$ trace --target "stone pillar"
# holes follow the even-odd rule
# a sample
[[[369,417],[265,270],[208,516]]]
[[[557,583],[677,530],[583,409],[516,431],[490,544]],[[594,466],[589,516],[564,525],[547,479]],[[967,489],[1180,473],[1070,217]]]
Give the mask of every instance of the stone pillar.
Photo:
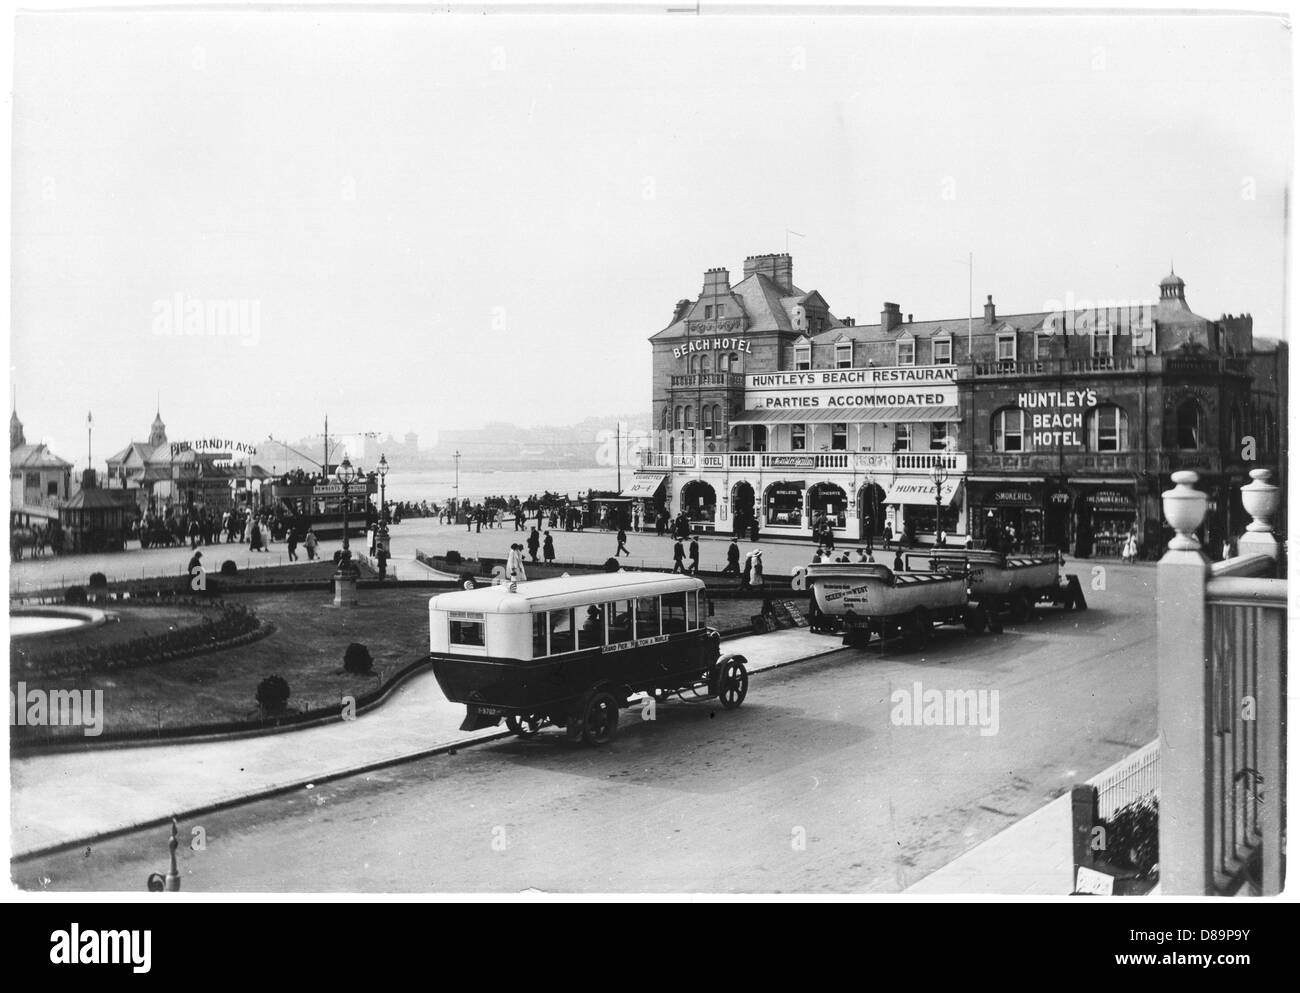
[[[1195,488],[1197,473],[1183,470],[1172,475],[1175,486],[1162,494],[1164,517],[1176,533],[1157,569],[1157,582],[1158,726],[1160,745],[1161,781],[1158,835],[1161,892],[1170,895],[1208,895],[1211,891],[1211,706],[1211,676],[1205,602],[1209,564],[1194,533],[1206,516],[1207,496]]]

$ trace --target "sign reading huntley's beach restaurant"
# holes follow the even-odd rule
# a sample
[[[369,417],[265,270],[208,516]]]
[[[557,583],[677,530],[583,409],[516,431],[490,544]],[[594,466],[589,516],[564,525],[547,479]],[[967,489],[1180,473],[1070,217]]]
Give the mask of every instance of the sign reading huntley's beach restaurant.
[[[746,377],[745,407],[750,410],[779,409],[811,409],[848,410],[869,408],[944,407],[957,406],[956,368],[949,366],[928,366],[806,371],[753,374]]]

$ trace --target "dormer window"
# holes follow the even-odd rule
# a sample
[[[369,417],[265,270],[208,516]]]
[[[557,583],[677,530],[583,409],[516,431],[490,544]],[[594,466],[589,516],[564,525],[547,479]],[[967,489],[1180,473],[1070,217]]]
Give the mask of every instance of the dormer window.
[[[906,336],[897,340],[896,345],[896,365],[903,366],[910,366],[915,364],[915,340],[910,336]]]
[[[796,342],[794,349],[794,366],[795,370],[811,370],[811,343],[805,338]]]
[[[998,362],[1015,362],[1017,358],[1016,337],[1014,332],[998,333],[996,340],[996,357]]]
[[[841,369],[852,368],[853,362],[853,348],[851,342],[838,342],[835,347],[835,360],[836,368]]]
[[[932,357],[933,364],[939,365],[952,364],[952,341],[951,337],[945,336],[943,337],[935,338],[932,343],[933,352]]]
[[[709,304],[704,306],[704,318],[707,320],[712,319],[713,315],[713,305]]]
[[[1035,335],[1035,360],[1045,360],[1051,358],[1051,345],[1053,334],[1040,332]]]

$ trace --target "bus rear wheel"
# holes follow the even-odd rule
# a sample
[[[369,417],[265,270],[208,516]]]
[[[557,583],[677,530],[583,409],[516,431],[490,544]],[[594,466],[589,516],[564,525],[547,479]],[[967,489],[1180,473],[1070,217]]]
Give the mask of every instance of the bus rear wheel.
[[[741,659],[733,657],[727,657],[718,663],[719,671],[717,682],[717,696],[723,708],[729,710],[738,708],[743,702],[747,694],[748,682],[748,673]]]
[[[614,736],[617,728],[619,716],[619,705],[617,699],[610,693],[600,690],[589,697],[584,707],[581,719],[582,737],[587,744],[594,745],[607,744]]]

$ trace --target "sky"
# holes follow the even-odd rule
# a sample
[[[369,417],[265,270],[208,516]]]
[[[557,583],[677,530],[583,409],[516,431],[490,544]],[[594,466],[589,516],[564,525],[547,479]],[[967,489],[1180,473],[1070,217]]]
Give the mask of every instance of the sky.
[[[724,266],[738,282],[745,256],[790,250],[799,287],[822,292],[834,314],[874,324],[886,299],[923,321],[968,313],[968,254],[973,252],[975,312],[990,293],[1002,313],[1042,310],[1051,299],[1151,299],[1173,263],[1198,314],[1252,313],[1256,335],[1284,337],[1284,204],[1292,143],[1289,30],[1278,16],[535,16],[182,10],[166,12],[26,13],[15,20],[12,183],[11,379],[29,438],[84,466],[87,411],[95,416],[95,462],[147,434],[158,396],[170,438],[293,439],[317,431],[328,413],[332,432],[420,433],[505,421],[536,426],[650,409],[650,336],[669,323],[676,300],[698,295],[706,268]]]

